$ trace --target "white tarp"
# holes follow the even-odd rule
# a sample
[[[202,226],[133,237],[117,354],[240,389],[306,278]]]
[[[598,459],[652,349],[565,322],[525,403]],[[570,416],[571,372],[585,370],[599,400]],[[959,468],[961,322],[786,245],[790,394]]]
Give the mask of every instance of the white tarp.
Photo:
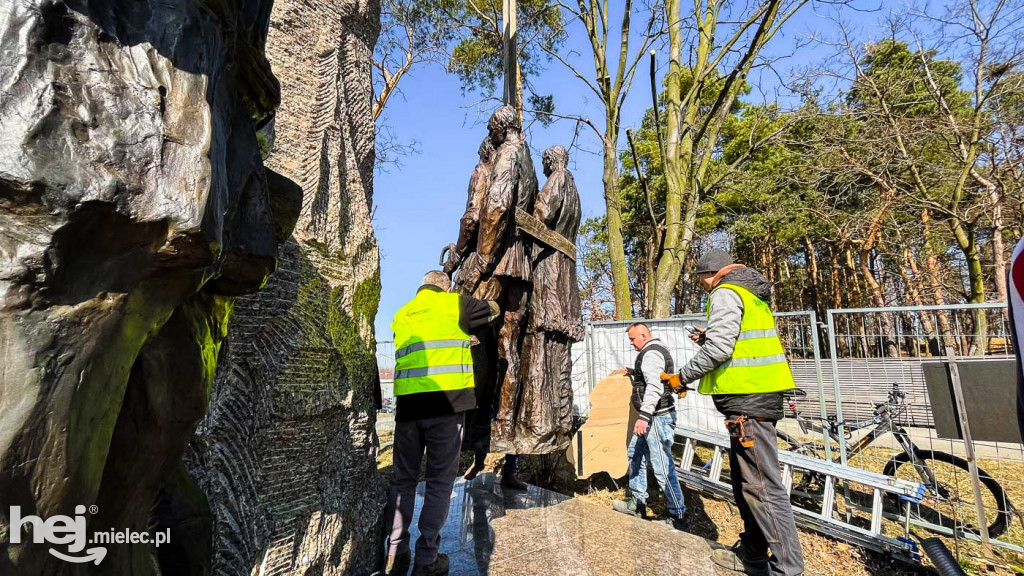
[[[630,322],[615,323],[599,323],[588,326],[590,342],[589,350],[593,351],[593,377],[596,383],[613,371],[628,367],[633,367],[637,353],[629,343],[626,331]],[[685,319],[651,320],[645,322],[650,327],[653,336],[661,341],[671,353],[677,369],[695,355],[698,346],[690,340],[684,326],[688,324],[703,327],[705,323],[704,317],[689,317]],[[715,408],[711,398],[693,391],[683,399],[677,400],[677,426],[725,434],[724,418]],[[585,414],[589,411],[589,403],[585,395],[590,387],[589,380],[591,376],[587,361],[587,340],[573,345],[573,368],[574,404],[578,413]]]

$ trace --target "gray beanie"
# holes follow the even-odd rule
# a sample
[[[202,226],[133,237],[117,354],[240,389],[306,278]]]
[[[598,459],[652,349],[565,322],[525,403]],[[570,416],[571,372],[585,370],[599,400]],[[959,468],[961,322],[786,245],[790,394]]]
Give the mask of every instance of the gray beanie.
[[[712,249],[699,259],[696,266],[696,271],[698,274],[707,273],[716,273],[726,266],[733,264],[733,259],[731,255],[722,250],[716,249]]]

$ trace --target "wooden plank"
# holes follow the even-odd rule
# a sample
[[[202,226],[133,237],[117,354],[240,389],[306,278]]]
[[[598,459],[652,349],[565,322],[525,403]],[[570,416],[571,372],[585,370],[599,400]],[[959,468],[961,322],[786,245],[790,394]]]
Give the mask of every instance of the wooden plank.
[[[530,214],[522,210],[517,208],[516,213],[516,223],[519,228],[529,234],[536,239],[564,254],[574,261],[576,260],[576,247],[572,242],[559,234],[548,228],[539,220]]]
[[[588,419],[578,432],[581,437],[582,442],[575,441],[571,442],[569,457],[579,472],[579,445],[582,444],[582,476],[589,476],[599,472],[607,472],[614,478],[622,477],[627,473],[628,467],[626,452],[629,439],[636,417],[629,400],[632,389],[630,379],[621,371],[617,371],[600,381],[590,393],[591,408]]]

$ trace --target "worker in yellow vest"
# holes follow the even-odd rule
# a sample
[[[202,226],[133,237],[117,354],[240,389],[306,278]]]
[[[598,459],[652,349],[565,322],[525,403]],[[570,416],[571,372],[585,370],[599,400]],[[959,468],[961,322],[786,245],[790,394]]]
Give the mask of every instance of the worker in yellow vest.
[[[439,552],[440,532],[447,518],[451,494],[457,473],[466,412],[476,407],[472,359],[470,352],[470,332],[497,320],[501,313],[495,302],[449,292],[449,278],[442,271],[428,272],[415,296],[396,313],[393,324],[396,366],[394,376],[396,403],[393,455],[393,476],[385,523],[390,529],[387,575],[406,576],[412,560],[409,539],[409,529],[414,511],[416,487],[424,451],[426,455],[424,500],[418,524],[420,535],[417,541],[413,576],[443,576],[449,573],[449,559]]]
[[[712,561],[721,566],[740,573],[795,576],[803,573],[803,559],[789,496],[781,477],[775,431],[776,422],[783,417],[783,392],[796,386],[768,304],[772,285],[757,271],[735,263],[730,255],[722,250],[711,250],[698,261],[697,270],[702,286],[709,294],[707,309],[708,329],[690,335],[702,348],[669,382],[675,387],[700,380],[698,392],[711,395],[718,410],[724,414],[731,438],[730,466],[734,497],[745,527],[740,539],[732,548],[713,551]]]

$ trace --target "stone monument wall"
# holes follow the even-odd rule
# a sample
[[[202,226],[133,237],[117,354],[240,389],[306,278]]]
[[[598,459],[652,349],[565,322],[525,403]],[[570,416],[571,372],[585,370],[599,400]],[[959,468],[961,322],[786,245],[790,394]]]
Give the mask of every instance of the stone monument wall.
[[[379,6],[375,0],[276,0],[272,15],[266,53],[282,86],[282,102],[275,119],[262,133],[264,146],[271,148],[267,164],[299,184],[303,190],[301,213],[292,237],[282,246],[278,268],[261,292],[237,300],[214,385],[210,414],[200,426],[188,458],[189,469],[209,501],[214,518],[212,571],[217,575],[368,574],[375,567],[381,548],[379,523],[386,489],[376,470],[374,390],[377,372],[373,328],[380,292],[379,253],[371,225],[374,131],[371,116],[371,56],[379,31]]]

